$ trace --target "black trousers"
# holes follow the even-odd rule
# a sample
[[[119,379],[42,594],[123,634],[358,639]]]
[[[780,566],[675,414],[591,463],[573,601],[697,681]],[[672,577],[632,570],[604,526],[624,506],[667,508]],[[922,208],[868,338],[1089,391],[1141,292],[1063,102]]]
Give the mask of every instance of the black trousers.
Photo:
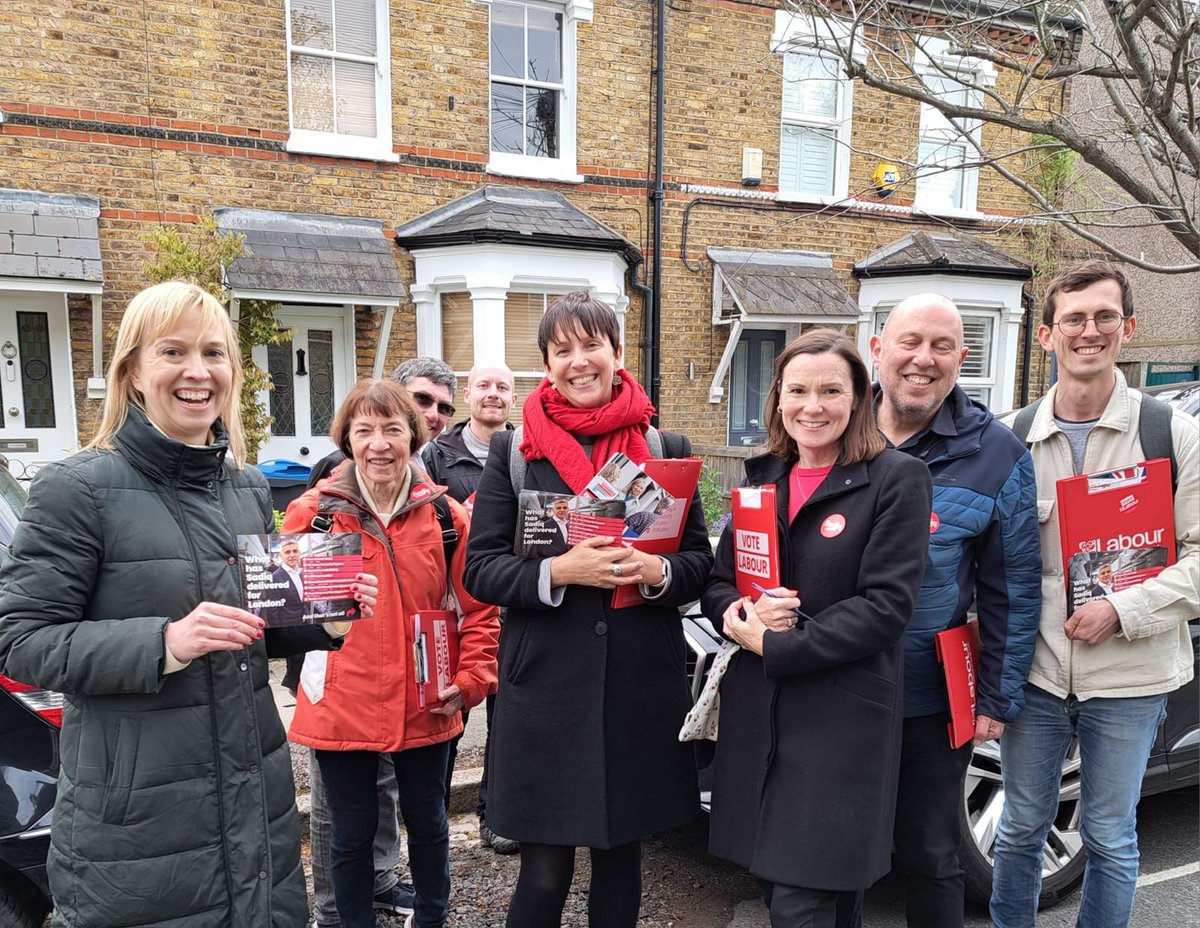
[[[894,868],[902,878],[905,890],[908,928],[962,928],[964,917],[964,882],[959,856],[961,841],[958,810],[962,782],[973,751],[970,742],[957,750],[950,747],[947,732],[948,715],[942,714],[904,719],[897,810],[894,832]]]
[[[760,888],[769,913],[772,928],[846,928],[860,920],[862,893],[814,889],[759,880]]]

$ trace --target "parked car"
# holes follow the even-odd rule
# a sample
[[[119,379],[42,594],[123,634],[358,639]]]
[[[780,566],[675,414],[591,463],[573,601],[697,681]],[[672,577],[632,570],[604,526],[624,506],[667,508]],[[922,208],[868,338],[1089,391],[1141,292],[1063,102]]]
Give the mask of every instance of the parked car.
[[[1169,403],[1184,412],[1194,416],[1200,416],[1200,381],[1186,381],[1159,385],[1143,388],[1142,392]]]
[[[58,769],[58,739],[62,716],[62,696],[29,686],[0,675],[0,926],[7,928],[39,928],[50,908],[46,864]],[[0,456],[0,564],[5,556],[25,500],[25,493]]]

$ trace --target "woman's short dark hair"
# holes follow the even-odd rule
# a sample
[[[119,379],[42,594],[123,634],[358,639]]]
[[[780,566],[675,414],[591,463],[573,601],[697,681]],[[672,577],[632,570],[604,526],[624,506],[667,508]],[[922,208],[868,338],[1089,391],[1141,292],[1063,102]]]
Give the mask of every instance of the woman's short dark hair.
[[[784,427],[780,409],[782,374],[789,363],[799,355],[836,354],[846,361],[850,369],[854,393],[854,406],[841,440],[842,446],[837,463],[845,465],[874,459],[886,448],[886,441],[877,426],[874,414],[871,384],[867,369],[853,342],[848,337],[830,329],[818,328],[806,332],[787,344],[776,359],[772,384],[766,399],[764,412],[767,423],[767,451],[791,461],[798,457],[797,446]]]
[[[548,348],[551,341],[580,328],[589,336],[603,336],[609,340],[615,353],[620,351],[620,328],[616,314],[612,308],[586,291],[579,290],[569,293],[555,300],[543,316],[538,329],[538,344],[544,363],[548,363]]]
[[[1103,259],[1093,259],[1067,268],[1058,273],[1051,282],[1044,297],[1042,323],[1047,326],[1053,326],[1058,294],[1065,292],[1076,292],[1101,281],[1110,280],[1118,284],[1121,293],[1122,313],[1126,319],[1135,315],[1132,289],[1127,277],[1121,268]]]
[[[349,437],[352,420],[361,415],[377,415],[387,418],[405,419],[410,431],[410,453],[414,455],[425,442],[427,431],[424,419],[407,389],[391,379],[361,380],[350,390],[334,416],[330,431],[331,436],[337,446],[348,459],[353,457]]]

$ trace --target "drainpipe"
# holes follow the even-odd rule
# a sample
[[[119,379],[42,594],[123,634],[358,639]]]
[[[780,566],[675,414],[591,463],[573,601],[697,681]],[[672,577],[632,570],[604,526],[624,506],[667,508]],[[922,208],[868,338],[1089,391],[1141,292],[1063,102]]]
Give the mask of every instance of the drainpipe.
[[[662,270],[663,216],[664,185],[663,179],[664,143],[664,111],[666,40],[666,0],[657,0],[655,23],[656,34],[655,61],[655,171],[651,199],[653,217],[651,241],[654,259],[650,297],[645,318],[646,334],[644,348],[644,365],[647,392],[651,401],[657,409],[660,392],[660,357]]]
[[[1025,407],[1029,402],[1031,374],[1030,370],[1034,322],[1035,302],[1029,287],[1023,287],[1021,297],[1022,302],[1025,313],[1025,325],[1022,348],[1023,364],[1019,409]]]

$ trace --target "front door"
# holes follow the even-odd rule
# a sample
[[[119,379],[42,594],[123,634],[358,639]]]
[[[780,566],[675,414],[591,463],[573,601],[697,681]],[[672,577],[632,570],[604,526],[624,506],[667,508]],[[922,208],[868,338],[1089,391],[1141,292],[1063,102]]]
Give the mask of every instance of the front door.
[[[748,329],[742,332],[733,357],[730,371],[728,444],[732,446],[760,445],[766,441],[766,419],[764,413],[764,404],[771,385],[775,359],[785,343],[785,333],[781,331]]]
[[[280,344],[256,347],[254,351],[254,360],[271,375],[273,389],[260,397],[273,419],[270,438],[258,451],[259,462],[277,459],[296,461],[311,467],[336,448],[329,434],[334,414],[353,381],[353,354],[347,351],[353,344],[351,309],[340,312],[329,307],[307,307],[285,306],[278,314],[279,328],[290,331],[290,338]]]
[[[61,294],[29,292],[0,292],[0,451],[9,461],[10,471],[20,479],[31,477],[38,464],[62,459],[77,450],[79,443],[75,414],[70,342],[68,335],[65,297]]]

